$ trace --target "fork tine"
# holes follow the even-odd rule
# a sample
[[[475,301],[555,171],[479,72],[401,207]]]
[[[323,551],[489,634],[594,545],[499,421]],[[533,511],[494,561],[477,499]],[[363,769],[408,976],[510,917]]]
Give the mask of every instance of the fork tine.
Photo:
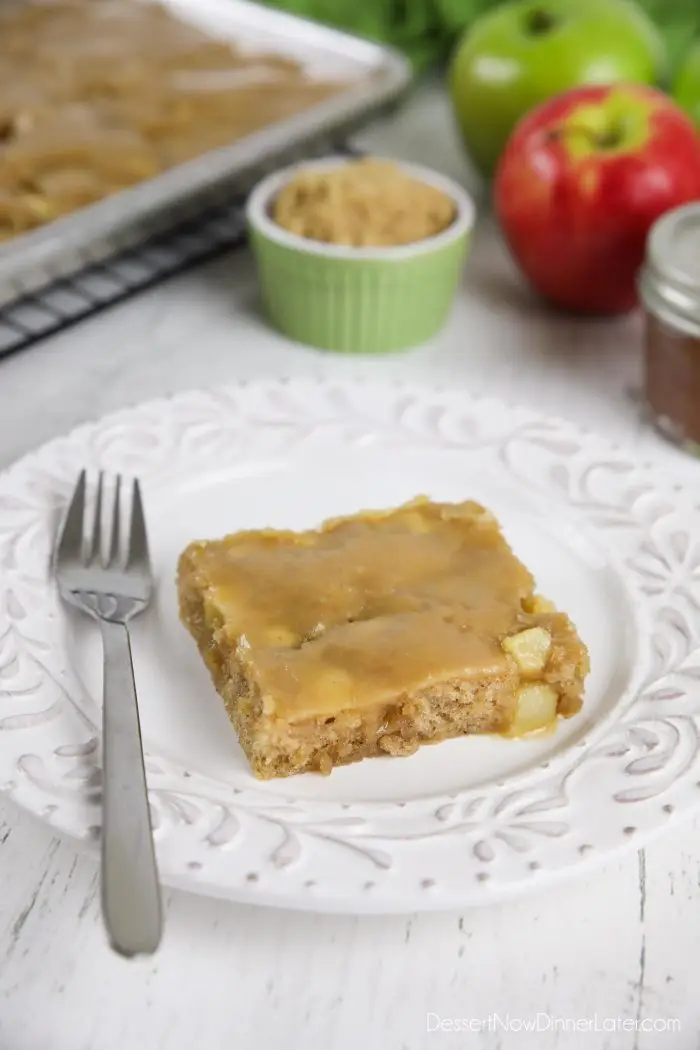
[[[134,479],[132,494],[132,502],[130,526],[128,558],[127,567],[138,566],[145,569],[149,569],[149,556],[147,535],[143,505],[140,487],[138,480]]]
[[[84,521],[86,486],[86,471],[82,470],[77,481],[60,533],[56,548],[55,557],[56,561],[82,559],[84,539]]]
[[[102,547],[102,513],[103,491],[103,480],[104,476],[103,471],[99,471],[94,515],[91,546],[87,558],[88,562],[95,560],[102,561],[101,555]]]
[[[121,475],[117,474],[116,480],[112,519],[111,537],[106,567],[114,567],[119,564],[120,554],[120,499]]]

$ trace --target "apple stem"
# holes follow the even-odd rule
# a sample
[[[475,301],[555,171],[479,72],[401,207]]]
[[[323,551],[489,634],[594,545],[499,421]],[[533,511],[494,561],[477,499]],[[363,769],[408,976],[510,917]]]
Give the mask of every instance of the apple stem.
[[[621,129],[613,127],[602,133],[597,133],[589,127],[584,125],[567,125],[566,129],[558,128],[551,129],[548,136],[551,141],[559,141],[572,135],[579,135],[585,138],[593,146],[604,150],[613,149],[619,145],[622,139]]]

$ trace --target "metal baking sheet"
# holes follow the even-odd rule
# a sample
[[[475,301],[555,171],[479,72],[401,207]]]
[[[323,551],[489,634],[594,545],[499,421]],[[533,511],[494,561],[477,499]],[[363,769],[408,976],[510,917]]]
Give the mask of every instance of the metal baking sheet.
[[[10,241],[0,247],[0,307],[139,243],[241,190],[271,166],[303,153],[308,146],[351,131],[398,100],[412,80],[408,60],[393,50],[291,15],[244,0],[159,0],[177,18],[192,23],[216,38],[233,41],[244,50],[273,52],[298,60],[310,77],[347,79],[348,88],[299,114],[187,162],[52,223]]]

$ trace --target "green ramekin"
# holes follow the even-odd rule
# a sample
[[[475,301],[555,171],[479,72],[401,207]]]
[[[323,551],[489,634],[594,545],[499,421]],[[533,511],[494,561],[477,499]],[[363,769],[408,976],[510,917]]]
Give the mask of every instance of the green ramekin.
[[[469,195],[450,179],[417,165],[395,162],[410,175],[445,192],[454,202],[458,211],[454,222],[439,235],[412,244],[393,247],[348,247],[317,242],[295,235],[278,226],[270,217],[271,204],[284,185],[301,170],[328,169],[349,163],[348,158],[334,157],[288,167],[262,180],[249,196],[246,215],[251,245],[256,257],[262,301],[272,323],[288,338],[321,349],[360,354],[380,353],[404,349],[424,343],[439,332],[450,311],[474,223],[475,207]]]

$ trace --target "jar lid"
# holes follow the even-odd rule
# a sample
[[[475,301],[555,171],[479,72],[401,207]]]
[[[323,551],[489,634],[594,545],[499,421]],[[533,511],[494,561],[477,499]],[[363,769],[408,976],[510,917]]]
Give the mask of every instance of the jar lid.
[[[700,202],[685,205],[666,213],[652,226],[647,242],[646,260],[639,277],[639,293],[647,309],[661,320],[692,334],[700,337]]]

